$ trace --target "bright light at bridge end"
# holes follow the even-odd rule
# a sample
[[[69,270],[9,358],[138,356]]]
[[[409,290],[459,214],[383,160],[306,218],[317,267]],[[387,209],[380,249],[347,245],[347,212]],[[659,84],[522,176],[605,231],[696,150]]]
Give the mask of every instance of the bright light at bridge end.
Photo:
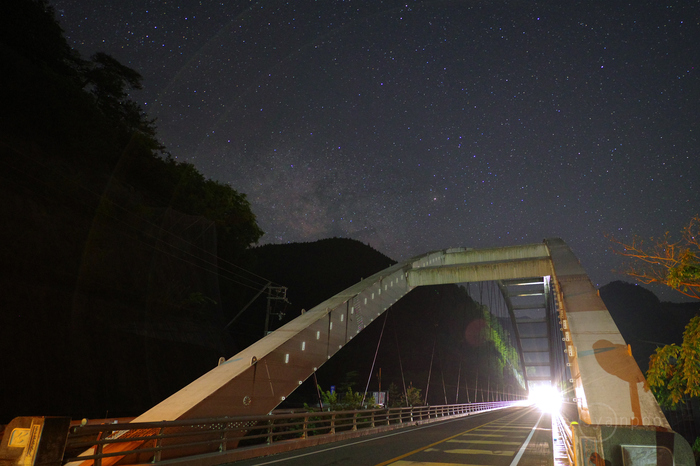
[[[536,406],[542,411],[549,413],[559,413],[562,403],[562,397],[560,392],[554,387],[546,385],[537,385],[539,386],[530,387],[529,401]]]

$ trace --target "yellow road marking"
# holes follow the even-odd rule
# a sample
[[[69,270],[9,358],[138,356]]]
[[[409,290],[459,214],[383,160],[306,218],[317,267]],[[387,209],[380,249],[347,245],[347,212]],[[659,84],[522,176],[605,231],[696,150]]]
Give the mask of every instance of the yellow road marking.
[[[501,426],[495,425],[496,426],[491,426],[486,429],[490,429],[488,430],[494,429],[515,430],[523,430],[525,429],[530,430],[531,426],[529,429],[527,426],[516,426],[518,427],[503,425],[505,426]]]
[[[444,450],[445,453],[461,454],[476,455],[474,454],[485,455],[507,456],[511,456],[516,452],[513,450],[491,450],[469,449],[455,449],[453,450]]]
[[[426,446],[412,451],[376,465],[374,466],[385,466],[396,461],[426,450],[427,449],[455,438],[468,433],[491,423],[487,423],[480,426],[475,427],[466,431],[444,439]],[[490,422],[495,422],[494,420]]]
[[[516,434],[520,432],[529,432],[530,428],[520,427],[522,428],[514,428],[502,427],[494,426],[496,427],[492,427],[485,429],[483,429],[491,432],[500,431],[510,433],[516,433]]]
[[[484,429],[484,430],[491,431],[508,431],[509,433],[513,433],[517,431],[525,431],[530,432],[531,428],[524,427],[520,427],[514,428],[506,426],[502,426],[504,427],[493,427]]]
[[[448,443],[472,443],[489,444],[512,445],[521,445],[522,442],[510,442],[506,441],[488,440],[472,439],[460,440],[458,439],[448,440]]]
[[[510,426],[501,426],[495,425],[493,426],[489,426],[488,429],[501,429],[511,431],[528,430],[532,427],[528,428],[527,426],[520,426],[516,427]]]
[[[479,428],[482,426],[478,426],[469,430],[455,435],[426,446],[412,451],[376,465],[374,466],[385,466],[396,461],[428,449],[434,446],[460,436],[466,433]],[[417,463],[409,462],[409,464],[420,464],[422,463]]]
[[[527,426],[530,424],[526,423],[502,423],[503,425],[514,426],[518,426],[520,427]],[[497,425],[500,423],[494,423]]]
[[[414,465],[428,465],[432,464],[443,465],[446,463],[433,463],[407,462],[399,462],[397,461],[412,455],[426,450],[427,449],[448,441],[467,434],[482,427],[491,425],[497,421],[502,421],[502,419],[497,419],[495,420],[473,428],[463,432],[433,443],[396,457],[381,463],[374,465],[377,466],[385,466],[392,463],[396,466],[409,464]],[[529,413],[519,413],[517,420]],[[503,436],[491,435],[484,435],[486,436],[501,437]],[[479,435],[477,434],[469,434],[472,435]]]
[[[485,465],[470,464],[458,463],[459,464],[453,463],[447,463],[425,462],[421,462],[407,461],[401,460],[393,464],[396,466],[487,466]]]

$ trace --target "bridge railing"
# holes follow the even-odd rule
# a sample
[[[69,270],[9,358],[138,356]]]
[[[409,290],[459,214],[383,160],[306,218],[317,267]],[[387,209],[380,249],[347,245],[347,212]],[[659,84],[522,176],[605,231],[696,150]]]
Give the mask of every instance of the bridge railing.
[[[119,458],[121,464],[135,464],[154,463],[171,459],[204,454],[211,455],[222,454],[237,449],[249,450],[274,444],[295,442],[317,436],[336,437],[344,433],[367,432],[394,428],[513,406],[522,402],[510,401],[484,403],[357,410],[353,411],[321,411],[191,420],[168,421],[148,423],[127,423],[75,426],[69,431],[63,464],[101,466],[114,463]]]
[[[569,465],[575,465],[573,437],[569,419],[564,415],[560,413],[552,413],[553,429],[556,429],[557,436],[560,441],[559,443],[565,455]]]

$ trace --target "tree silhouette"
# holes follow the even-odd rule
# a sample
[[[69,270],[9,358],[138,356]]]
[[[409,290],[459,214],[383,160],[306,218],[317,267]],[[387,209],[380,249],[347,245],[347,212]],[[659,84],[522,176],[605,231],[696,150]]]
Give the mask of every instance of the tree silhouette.
[[[614,245],[614,252],[632,261],[624,273],[645,284],[659,283],[670,287],[689,297],[700,300],[700,215],[695,215],[682,230],[682,239],[673,242],[668,232],[661,238],[647,241],[635,236],[629,244],[610,237]],[[655,353],[650,358],[647,380],[657,399],[663,406],[674,407],[687,395],[694,397],[700,396],[700,317],[696,316],[686,325],[681,346],[673,344],[657,348]]]
[[[673,407],[683,400],[685,395],[696,397],[700,396],[700,316],[694,316],[686,326],[683,336],[683,341],[680,346],[673,344],[658,348],[650,358],[649,370],[647,372],[647,380],[659,402],[666,407]]]
[[[141,132],[155,138],[154,120],[149,120],[139,106],[129,98],[129,90],[142,90],[142,76],[136,71],[124,65],[106,53],[98,52],[92,56],[90,61],[83,61],[80,71],[82,79],[82,87],[87,90],[95,97],[97,106],[106,117],[125,126],[128,130]]]
[[[63,31],[54,17],[56,13],[46,0],[16,0],[1,3],[0,8],[0,42],[38,65],[43,66],[57,73],[77,78],[79,69],[84,63],[78,53],[69,46],[63,35]]]
[[[16,353],[4,373],[6,397],[0,400],[0,423],[25,412],[96,417],[109,413],[138,414],[209,369],[231,343],[219,328],[223,306],[243,299],[242,285],[219,265],[233,262],[242,267],[243,253],[263,235],[246,197],[227,184],[205,178],[193,165],[175,160],[157,139],[155,124],[130,97],[141,88],[141,74],[101,51],[86,60],[69,46],[47,0],[12,0],[0,2],[0,60],[4,65],[0,78],[0,207],[4,219],[0,240],[11,247],[0,248],[0,260],[6,269],[0,287],[11,291],[0,296],[3,319],[0,328],[0,353],[7,354],[34,341],[30,348]],[[77,376],[87,367],[92,368],[89,380]],[[49,397],[44,388],[50,384],[57,388]],[[130,388],[112,382],[131,379]]]
[[[668,231],[662,238],[651,238],[647,241],[635,235],[629,244],[610,236],[609,238],[613,244],[613,249],[615,253],[631,260],[629,266],[624,272],[644,284],[659,283],[670,287],[692,298],[700,299],[700,215],[695,215],[682,230],[682,239],[673,242]]]

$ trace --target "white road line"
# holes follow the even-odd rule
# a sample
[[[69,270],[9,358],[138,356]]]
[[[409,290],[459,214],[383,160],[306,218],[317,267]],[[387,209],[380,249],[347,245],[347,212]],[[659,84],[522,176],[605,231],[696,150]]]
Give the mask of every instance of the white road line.
[[[532,429],[529,435],[523,444],[513,460],[509,466],[516,466],[523,455],[531,439],[539,425],[544,414],[543,412],[535,425]]]

